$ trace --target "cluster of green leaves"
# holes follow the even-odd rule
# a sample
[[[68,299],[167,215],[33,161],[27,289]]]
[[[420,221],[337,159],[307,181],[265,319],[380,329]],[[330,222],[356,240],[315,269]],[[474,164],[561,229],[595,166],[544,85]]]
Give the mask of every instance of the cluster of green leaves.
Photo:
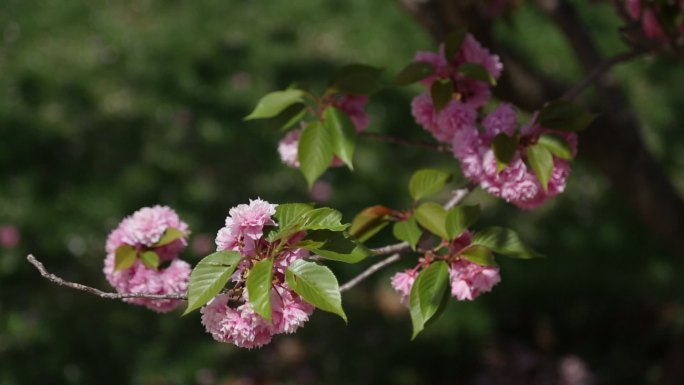
[[[448,210],[438,203],[419,201],[442,190],[451,178],[450,174],[442,171],[430,169],[423,169],[415,172],[409,182],[408,190],[414,201],[414,209],[406,213],[381,206],[373,206],[364,210],[355,217],[350,231],[360,239],[368,239],[390,223],[394,222],[392,230],[394,235],[398,240],[407,242],[414,251],[425,234],[433,234],[441,241],[428,250],[419,250],[432,256],[429,264],[418,273],[409,297],[409,306],[413,327],[413,339],[421,332],[429,321],[434,319],[445,305],[448,298],[448,261],[454,258],[462,258],[474,263],[485,266],[496,266],[494,254],[520,259],[529,259],[541,256],[523,244],[516,231],[501,227],[491,227],[473,232],[471,243],[461,250],[451,250],[450,245],[477,221],[480,215],[480,207],[476,205],[458,205]]]
[[[553,169],[553,156],[568,161],[573,159],[572,149],[566,139],[559,135],[551,133],[546,133],[539,136],[534,143],[524,145],[525,159],[534,172],[542,186],[546,191]],[[538,122],[544,128],[560,132],[578,132],[588,127],[597,116],[574,103],[562,100],[558,100],[547,104],[539,113]],[[521,138],[520,133],[510,136],[504,133],[500,133],[492,140],[492,147],[497,163],[497,168],[499,172],[505,169],[513,159],[521,146]]]
[[[356,131],[352,122],[345,112],[331,105],[330,100],[337,95],[370,95],[387,86],[406,86],[420,81],[434,74],[435,68],[430,62],[415,61],[408,64],[390,80],[382,79],[383,69],[361,64],[351,64],[341,68],[333,74],[326,89],[320,98],[307,90],[295,88],[272,92],[263,96],[245,120],[265,119],[273,126],[286,131],[301,122],[306,122],[298,142],[298,159],[301,169],[310,189],[313,184],[328,168],[335,157],[339,158],[349,169],[353,171],[353,157],[356,145]],[[434,82],[430,90],[437,111],[441,110],[453,98],[455,90],[454,79],[445,77]],[[459,66],[458,73],[463,77],[485,82],[494,85],[495,80],[482,65],[474,63],[466,63]],[[460,30],[451,34],[445,42],[445,56],[450,62],[459,50],[467,34],[466,30]]]
[[[337,210],[326,208],[316,208],[308,204],[295,203],[278,205],[275,215],[277,227],[269,227],[265,239],[269,245],[258,257],[250,258],[250,268],[242,274],[245,279],[243,287],[233,286],[234,290],[247,290],[248,299],[255,312],[267,320],[272,321],[271,293],[274,283],[282,284],[274,274],[274,262],[284,252],[295,249],[306,249],[324,259],[352,263],[359,262],[371,254],[370,250],[358,242],[346,231],[349,225],[341,223],[342,216]],[[330,269],[317,263],[304,260],[296,260],[287,269],[284,276],[287,286],[309,303],[322,310],[334,313],[347,320],[346,316],[342,307],[338,281]],[[184,315],[204,305],[225,289],[236,269],[246,257],[236,251],[219,251],[202,259],[192,271],[188,288],[188,305]]]
[[[165,246],[187,235],[178,229],[169,227],[165,231],[159,240],[150,247],[138,248],[131,245],[124,244],[118,247],[115,251],[115,260],[114,267],[115,271],[127,269],[134,265],[135,261],[138,259],[147,267],[155,269],[159,267],[160,259],[155,249],[161,247]]]

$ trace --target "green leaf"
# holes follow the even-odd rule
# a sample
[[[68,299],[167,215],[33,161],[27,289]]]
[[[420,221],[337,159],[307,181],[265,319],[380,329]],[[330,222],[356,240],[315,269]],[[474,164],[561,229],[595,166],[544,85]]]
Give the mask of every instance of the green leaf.
[[[465,28],[461,28],[454,31],[449,34],[446,38],[444,42],[444,55],[447,62],[451,62],[456,54],[460,51],[462,45],[467,35],[467,31]]]
[[[305,94],[304,91],[296,89],[287,89],[287,90],[271,92],[262,97],[255,108],[244,120],[261,119],[274,117],[295,103],[302,102]]]
[[[538,144],[544,147],[557,157],[561,159],[568,160],[572,160],[573,158],[572,149],[568,143],[565,139],[557,135],[551,134],[544,134],[539,137]]]
[[[541,126],[545,128],[554,130],[575,132],[580,131],[589,126],[598,115],[592,113],[574,103],[562,100],[556,100],[546,105],[540,112],[538,117],[538,121]]]
[[[532,168],[545,191],[548,191],[548,183],[553,171],[554,164],[552,154],[547,148],[539,144],[528,146],[527,155],[528,162]]]
[[[513,159],[518,149],[520,137],[517,135],[511,137],[504,133],[498,133],[492,141],[492,147],[497,163],[497,171],[499,172],[506,168]]]
[[[304,214],[315,209],[311,204],[297,203],[289,203],[287,204],[279,204],[276,209],[275,216],[277,222],[280,227],[286,227],[301,220],[303,218]]]
[[[440,307],[442,301],[447,287],[449,275],[447,263],[443,261],[437,261],[421,271],[417,277],[412,287],[409,298],[409,306],[413,329],[412,340],[424,329],[426,322],[432,318]]]
[[[495,78],[489,73],[485,67],[479,64],[475,63],[464,63],[459,67],[458,71],[464,76],[472,80],[481,81],[489,84],[493,86],[497,83]]]
[[[339,157],[349,168],[353,170],[352,160],[356,144],[356,132],[354,124],[345,112],[333,107],[328,107],[325,111],[324,126],[332,135],[333,153]]]
[[[344,232],[336,232],[328,230],[317,230],[308,232],[307,237],[304,239],[312,242],[310,245],[304,244],[303,248],[310,250],[315,254],[320,256],[326,259],[348,263],[356,263],[361,261],[372,254],[370,250],[361,244],[350,235]]]
[[[273,117],[262,120],[262,125],[265,127],[279,129],[282,131],[286,131],[303,120],[306,115],[307,111],[305,103],[296,103],[289,106],[277,115]]]
[[[454,92],[453,82],[449,79],[439,79],[434,81],[431,87],[431,96],[434,108],[436,112],[440,111],[449,104],[452,99]]]
[[[461,256],[470,262],[485,266],[497,266],[491,251],[489,248],[479,245],[471,245],[461,251]]]
[[[125,244],[118,247],[115,251],[115,262],[114,266],[116,271],[123,270],[129,268],[134,264],[137,257],[137,250],[131,246]]]
[[[158,247],[166,245],[171,243],[185,236],[186,234],[176,228],[168,227],[165,231],[161,238],[152,246],[154,247]]]
[[[415,201],[419,200],[424,197],[437,192],[442,189],[449,180],[451,176],[449,173],[431,169],[423,169],[415,172],[412,176],[409,182],[409,190],[410,194]]]
[[[188,305],[183,315],[187,314],[192,311],[204,305],[220,292],[226,284],[235,270],[242,258],[241,254],[235,251],[220,251],[209,255],[204,258],[196,265],[191,274],[188,286]]]
[[[407,220],[395,222],[393,226],[393,235],[399,240],[403,241],[408,242],[413,250],[415,250],[416,246],[420,239],[422,234],[421,230],[418,226],[415,217],[411,217]]]
[[[355,216],[351,224],[350,230],[350,234],[363,243],[384,228],[388,223],[387,217],[391,215],[394,211],[386,207],[380,205],[376,205],[365,209]]]
[[[298,157],[300,164],[300,168],[306,179],[310,189],[313,184],[325,171],[330,165],[333,159],[333,138],[331,132],[318,122],[311,122],[303,131],[300,137],[298,148]]]
[[[249,302],[256,313],[269,321],[272,320],[271,293],[271,288],[273,276],[273,258],[266,258],[255,263],[249,272],[246,282]]]
[[[156,252],[152,251],[145,251],[140,254],[141,263],[142,262],[146,267],[150,268],[157,269],[159,265],[160,261],[159,255]]]
[[[541,255],[527,248],[522,241],[516,232],[510,229],[501,227],[490,227],[477,232],[473,236],[471,244],[483,246],[499,254],[510,257],[520,259],[528,259],[541,257]]]
[[[342,93],[361,95],[367,95],[377,91],[380,87],[379,77],[383,70],[378,68],[360,64],[352,64],[340,68],[335,74],[330,84],[330,87]]]
[[[319,309],[337,314],[346,322],[348,321],[341,304],[341,296],[338,283],[336,278],[332,271],[326,267],[300,259],[293,262],[288,268],[286,272],[286,281],[288,285],[293,290],[305,300]]]
[[[432,75],[435,71],[434,67],[431,63],[420,61],[416,61],[409,64],[405,67],[398,73],[394,79],[394,84],[402,86],[411,84],[422,80]]]
[[[419,224],[432,233],[444,239],[448,239],[449,237],[446,231],[445,221],[447,213],[443,207],[433,202],[426,202],[419,206],[414,215]]]
[[[350,225],[341,223],[342,215],[340,212],[331,208],[324,207],[315,209],[303,214],[304,221],[302,226],[302,230],[320,230],[343,231]]]
[[[272,242],[278,239],[284,238],[289,236],[300,230],[300,228],[304,222],[304,214],[315,209],[311,204],[295,203],[290,203],[288,204],[281,204],[277,206],[275,214],[276,221],[278,224],[278,228],[273,230],[267,235],[266,240]]]
[[[446,215],[445,226],[447,235],[449,240],[453,239],[461,234],[465,230],[477,221],[481,212],[479,205],[467,206],[463,205],[461,206],[457,206],[451,209]]]

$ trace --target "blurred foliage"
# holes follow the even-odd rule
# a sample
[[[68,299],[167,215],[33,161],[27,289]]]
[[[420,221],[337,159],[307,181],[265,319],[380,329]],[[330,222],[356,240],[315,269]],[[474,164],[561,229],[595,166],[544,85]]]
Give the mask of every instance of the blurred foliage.
[[[356,61],[384,67],[393,73],[410,61],[415,50],[436,47],[427,34],[395,3],[362,0],[269,2],[227,0],[177,1],[113,1],[3,0],[0,7],[0,223],[16,226],[22,235],[18,246],[0,248],[0,384],[252,384],[503,383],[551,383],[571,363],[584,366],[600,384],[640,384],[656,378],[665,349],[684,325],[682,265],[639,221],[589,164],[578,162],[566,193],[535,212],[525,212],[478,192],[468,200],[485,206],[482,224],[511,225],[549,259],[530,261],[501,261],[503,283],[473,303],[451,303],[442,318],[411,344],[409,317],[389,288],[388,277],[398,266],[347,294],[344,299],[350,322],[347,327],[332,315],[319,311],[297,336],[278,336],[271,346],[248,352],[214,342],[199,323],[199,316],[158,315],[141,308],[100,299],[46,283],[23,258],[34,252],[50,269],[68,279],[104,288],[108,287],[101,272],[105,237],[121,218],[140,207],[159,203],[174,206],[193,229],[193,246],[183,255],[194,265],[232,206],[258,196],[273,202],[311,201],[300,172],[281,166],[275,148],[281,134],[243,119],[260,95],[297,81],[319,88],[337,66]],[[356,173],[340,168],[328,172],[322,180],[333,187],[327,205],[341,209],[348,221],[364,207],[380,203],[400,209],[410,204],[407,181],[414,169],[427,166],[457,172],[456,161],[424,150],[364,141],[356,153]],[[684,84],[680,65],[657,57],[624,65],[615,71],[629,92],[650,147],[683,189],[684,141],[680,131],[684,99],[675,84]],[[545,72],[569,81],[579,79],[579,68],[559,33],[534,8],[524,5],[510,18],[496,23],[496,36],[534,61]],[[370,101],[371,131],[429,141],[429,136],[415,125],[407,105],[416,89],[383,91]],[[577,0],[604,52],[613,54],[624,49],[617,36],[618,21],[609,5]],[[331,264],[343,282],[363,267]],[[392,233],[385,229],[373,244],[389,243]]]

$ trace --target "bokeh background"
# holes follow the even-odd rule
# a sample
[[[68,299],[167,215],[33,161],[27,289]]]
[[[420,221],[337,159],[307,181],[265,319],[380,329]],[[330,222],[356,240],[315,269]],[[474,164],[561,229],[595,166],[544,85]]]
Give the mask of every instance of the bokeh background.
[[[639,219],[596,169],[580,155],[565,194],[528,213],[479,193],[468,199],[486,207],[479,225],[500,224],[516,228],[531,245],[549,258],[531,261],[501,261],[503,282],[473,303],[451,302],[442,317],[417,339],[410,343],[410,318],[390,289],[388,277],[402,266],[395,266],[344,295],[350,325],[320,310],[297,335],[276,337],[271,345],[251,352],[215,342],[203,330],[197,313],[181,318],[179,313],[163,315],[56,286],[40,278],[24,257],[33,252],[50,270],[70,280],[108,289],[102,271],[105,238],[118,221],[138,208],[159,203],[174,206],[193,229],[191,245],[182,256],[192,264],[211,251],[215,233],[232,206],[259,196],[272,202],[318,201],[341,210],[348,221],[365,206],[381,203],[397,208],[408,207],[407,180],[415,168],[433,167],[456,172],[455,186],[462,181],[455,160],[425,150],[363,141],[356,153],[356,172],[340,168],[328,172],[310,195],[299,172],[281,165],[275,147],[282,134],[259,123],[241,121],[262,94],[298,82],[321,88],[334,68],[353,62],[370,63],[395,72],[411,60],[415,51],[436,48],[428,33],[395,2],[358,0],[240,1],[236,0],[166,1],[2,0],[0,12],[0,385],[51,384],[564,384],[644,384],[657,380],[669,347],[684,325],[682,262]],[[648,145],[679,188],[684,188],[681,121],[684,117],[683,73],[681,66],[667,58],[649,58],[622,65],[614,73],[628,91]],[[534,8],[523,3],[513,14],[495,21],[495,36],[558,79],[576,82],[582,74],[568,45],[551,24]],[[429,141],[430,137],[412,119],[408,105],[418,88],[386,89],[370,100],[371,131]],[[575,0],[606,55],[624,50],[617,32],[620,22],[609,4]],[[372,262],[357,266],[330,264],[343,282]],[[392,241],[388,230],[370,243],[377,246]]]

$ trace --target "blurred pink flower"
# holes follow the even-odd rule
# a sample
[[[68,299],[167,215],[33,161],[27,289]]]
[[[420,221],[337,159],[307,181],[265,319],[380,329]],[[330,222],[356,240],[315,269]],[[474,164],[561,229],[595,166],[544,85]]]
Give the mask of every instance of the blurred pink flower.
[[[0,225],[0,246],[4,248],[12,248],[16,246],[19,242],[21,238],[20,232],[16,226],[9,224]]]

